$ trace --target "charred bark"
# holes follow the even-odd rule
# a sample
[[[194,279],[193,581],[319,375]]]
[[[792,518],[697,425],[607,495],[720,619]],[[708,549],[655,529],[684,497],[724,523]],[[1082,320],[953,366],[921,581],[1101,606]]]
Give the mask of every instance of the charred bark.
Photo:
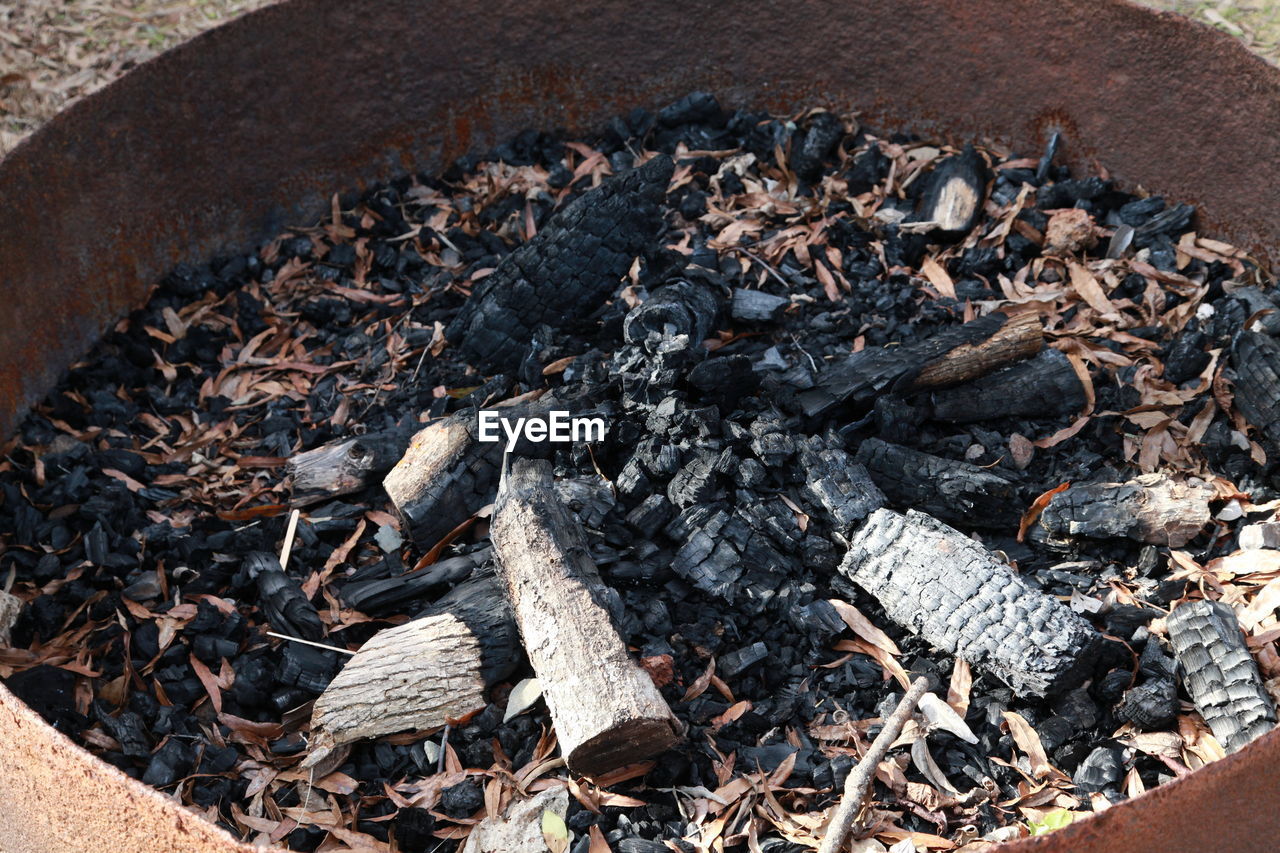
[[[921,342],[909,346],[865,349],[825,368],[820,374],[814,387],[798,394],[796,399],[807,416],[825,416],[842,407],[866,408],[879,395],[889,390],[903,394],[925,389],[944,387],[976,379],[1003,365],[1034,355],[1044,344],[1039,318],[1032,314],[1009,315],[995,312],[965,324],[946,329]]]
[[[336,746],[401,731],[433,729],[485,707],[485,689],[512,673],[521,656],[517,630],[494,572],[486,571],[452,589],[422,617],[376,634],[352,657],[315,702],[311,719],[311,753],[307,764],[315,763]]]
[[[346,584],[338,591],[342,601],[353,609],[372,616],[384,616],[404,611],[402,606],[412,601],[427,599],[462,582],[491,559],[488,548],[473,553],[445,559],[420,569],[392,577],[371,579]]]
[[[411,429],[394,428],[351,438],[342,439],[296,455],[287,462],[286,471],[291,481],[291,504],[296,507],[305,507],[330,498],[359,491],[370,485],[392,468],[404,453],[412,436]]]
[[[1058,349],[1046,348],[1034,357],[968,383],[934,392],[931,399],[933,417],[938,420],[956,423],[970,423],[1006,417],[1022,417],[1039,418],[1078,413],[1085,405],[1085,391],[1070,361]]]
[[[893,504],[906,508],[916,508],[946,522],[987,529],[1007,529],[1018,524],[1020,513],[1017,483],[1007,475],[966,463],[942,458],[873,438],[863,440],[854,458],[865,467],[874,482]]]
[[[530,240],[512,252],[478,285],[445,334],[469,360],[485,369],[516,370],[526,353],[535,329],[544,324],[556,328],[568,327],[594,311],[610,296],[636,257],[651,249],[662,223],[660,207],[674,169],[671,158],[659,155],[642,166],[615,177],[566,205]]]
[[[586,775],[598,775],[658,753],[675,744],[680,726],[649,675],[631,659],[606,610],[607,592],[590,555],[583,530],[555,494],[550,463],[539,460],[515,460],[502,483],[494,513],[491,536],[499,570],[529,657],[543,689],[563,754],[571,770]]]
[[[1089,675],[1102,643],[1101,636],[1073,612],[1020,577],[971,539],[929,516],[912,510],[905,517],[886,509],[876,510],[852,541],[840,571],[876,598],[893,620],[930,643],[992,673],[1024,697],[1041,698],[1075,687]]]
[[[1234,403],[1242,415],[1273,443],[1280,443],[1280,342],[1270,336],[1250,331],[1240,333],[1232,348],[1232,363],[1236,374]]]
[[[1098,483],[1075,485],[1051,499],[1031,529],[1032,540],[1061,549],[1069,548],[1076,537],[1105,538],[1127,538],[1148,544],[1182,547],[1196,537],[1211,520],[1209,501],[1215,496],[1213,489],[1205,485],[1177,481],[1164,474],[1155,473],[1140,476],[1128,483]]]
[[[1199,600],[1176,607],[1167,620],[1168,633],[1187,691],[1216,738],[1229,753],[1235,751],[1273,728],[1277,720],[1275,704],[1265,689],[1255,661],[1249,656],[1234,609],[1220,602]]]

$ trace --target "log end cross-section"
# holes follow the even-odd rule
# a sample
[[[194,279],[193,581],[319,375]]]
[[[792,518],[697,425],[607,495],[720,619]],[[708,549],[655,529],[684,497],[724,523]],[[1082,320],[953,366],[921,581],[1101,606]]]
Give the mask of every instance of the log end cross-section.
[[[556,495],[549,462],[523,459],[514,461],[499,490],[491,532],[497,562],[530,661],[540,681],[564,757],[571,770],[589,776],[599,775],[664,751],[676,742],[680,726],[649,675],[632,660],[606,609],[606,590],[590,555],[584,533]]]

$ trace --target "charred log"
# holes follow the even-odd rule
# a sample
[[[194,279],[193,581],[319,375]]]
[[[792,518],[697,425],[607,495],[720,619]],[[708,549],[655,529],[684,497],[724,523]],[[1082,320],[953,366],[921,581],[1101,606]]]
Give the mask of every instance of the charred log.
[[[876,598],[893,620],[930,643],[990,672],[1023,696],[1041,698],[1075,687],[1089,675],[1103,640],[1081,617],[1033,586],[963,534],[929,516],[913,510],[905,516],[879,508],[852,540],[839,571]]]
[[[825,416],[842,407],[866,408],[885,390],[903,393],[958,384],[983,376],[1000,366],[1034,355],[1043,345],[1042,328],[1035,314],[1021,314],[1011,317],[998,311],[964,324],[944,330],[925,340],[909,346],[865,349],[825,368],[820,374],[814,387],[796,395],[802,409],[807,416]]]
[[[1270,336],[1245,330],[1237,337],[1232,350],[1232,363],[1236,373],[1234,402],[1241,414],[1267,438],[1274,443],[1280,443],[1280,342]]]
[[[762,291],[737,288],[733,292],[730,311],[733,319],[754,322],[773,322],[779,320],[791,301],[787,298],[766,293]]]
[[[1085,391],[1070,361],[1058,349],[1046,348],[1034,357],[963,385],[937,391],[932,394],[932,414],[935,419],[956,423],[968,423],[1007,417],[1023,417],[1038,418],[1078,413],[1085,405]]]
[[[661,340],[682,336],[693,346],[699,346],[711,333],[720,310],[720,299],[708,287],[682,280],[656,289],[649,299],[632,309],[624,319],[623,332],[626,343],[643,345],[654,339]]]
[[[277,557],[267,552],[253,552],[246,557],[243,568],[251,579],[256,581],[259,597],[259,604],[270,625],[279,633],[310,640],[321,640],[325,631],[317,611],[298,584],[284,572]]]
[[[492,571],[486,571],[452,589],[420,618],[377,633],[352,657],[315,702],[311,719],[311,753],[307,764],[318,762],[336,746],[401,731],[433,729],[485,707],[485,689],[511,673],[521,657],[518,634],[500,585]]]
[[[348,583],[340,589],[339,595],[343,602],[355,610],[373,616],[383,616],[403,612],[403,605],[416,600],[424,600],[453,587],[469,577],[478,568],[488,562],[491,553],[487,548],[473,553],[445,559],[422,568],[393,577],[373,579]]]
[[[1149,544],[1182,547],[1196,537],[1211,520],[1209,502],[1216,493],[1207,485],[1175,480],[1164,474],[1154,473],[1140,476],[1127,483],[1099,483],[1075,485],[1053,497],[1030,530],[1033,540],[1054,547],[1067,549],[1076,537],[1103,538],[1127,538]]]
[[[1220,602],[1199,600],[1176,607],[1167,620],[1168,632],[1187,691],[1216,738],[1229,753],[1235,751],[1273,728],[1277,720],[1275,704],[1267,693],[1255,662],[1248,652],[1234,609]]]
[[[606,610],[607,592],[590,555],[583,529],[555,495],[550,463],[539,460],[516,460],[502,483],[495,509],[491,536],[499,570],[529,658],[542,685],[563,755],[573,772],[598,775],[658,753],[675,744],[680,727],[650,676],[630,657]]]
[[[895,506],[920,509],[945,522],[989,529],[1007,529],[1018,524],[1020,513],[1017,483],[1008,475],[963,462],[950,460],[871,438],[862,442],[854,458],[865,467],[873,481]]]
[[[290,503],[296,507],[305,507],[333,497],[356,492],[374,483],[395,465],[404,453],[412,436],[412,430],[394,428],[356,437],[339,440],[296,455],[287,462],[286,471],[290,478],[292,491]]]
[[[495,270],[478,285],[445,334],[474,363],[487,369],[515,370],[526,355],[533,333],[541,324],[560,329],[574,324],[600,306],[612,293],[636,257],[651,249],[662,222],[659,208],[674,170],[672,159],[660,155],[640,167],[613,178],[569,203],[538,234],[503,259]]]
[[[804,492],[826,515],[837,532],[846,537],[851,534],[853,527],[886,502],[886,498],[863,465],[855,461],[836,441],[815,436],[800,442],[800,464],[804,477]]]

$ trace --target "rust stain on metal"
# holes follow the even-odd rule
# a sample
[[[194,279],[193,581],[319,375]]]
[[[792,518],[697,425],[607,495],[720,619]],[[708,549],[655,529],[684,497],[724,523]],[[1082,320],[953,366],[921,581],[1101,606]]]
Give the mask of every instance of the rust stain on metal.
[[[955,142],[980,138],[1037,154],[1053,127],[1067,129],[1066,159],[1081,170],[1104,164],[1120,182],[1199,204],[1201,228],[1249,248],[1264,261],[1280,262],[1280,172],[1280,73],[1220,32],[1117,0],[1026,0],[1015,8],[998,0],[797,0],[689,0],[680,15],[718,23],[715,38],[620,0],[599,0],[588,15],[555,0],[494,0],[487,2],[388,0],[372,8],[331,0],[289,0],[215,29],[150,62],[61,115],[0,162],[0,436],[113,321],[144,301],[152,285],[175,263],[253,249],[282,226],[316,219],[334,188],[362,188],[410,169],[433,172],[467,151],[483,149],[527,127],[587,130],[636,105],[654,107],[694,89],[715,90],[725,104],[788,111],[815,104],[861,112],[868,126],[910,130]],[[223,833],[72,744],[0,689],[0,835],[7,853],[50,850],[244,850]],[[1008,851],[1265,851],[1280,831],[1280,732],[1222,761],[1057,833],[1000,847]]]

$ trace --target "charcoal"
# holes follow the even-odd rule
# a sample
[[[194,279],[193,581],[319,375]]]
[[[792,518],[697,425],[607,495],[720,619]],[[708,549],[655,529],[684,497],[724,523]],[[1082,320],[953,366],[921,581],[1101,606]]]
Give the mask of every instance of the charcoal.
[[[329,684],[338,670],[337,653],[299,643],[285,642],[280,662],[280,681],[312,693],[321,693]]]
[[[300,586],[283,571],[278,560],[274,555],[264,552],[253,552],[245,558],[245,571],[256,580],[260,606],[274,630],[287,635],[310,640],[320,640],[324,634],[324,627],[316,610],[303,592]]]
[[[475,783],[471,781],[463,781],[443,789],[440,794],[440,810],[447,815],[454,818],[465,818],[469,817],[479,810],[484,804],[484,797],[482,789]]]
[[[170,736],[165,743],[153,754],[141,780],[150,786],[164,788],[193,772],[196,758],[194,751],[179,738]]]
[[[1116,747],[1100,746],[1093,750],[1074,772],[1072,780],[1078,789],[1087,792],[1098,792],[1117,787],[1125,773],[1122,751]]]
[[[831,438],[824,439],[814,436],[801,443],[800,464],[805,477],[804,489],[807,496],[828,515],[834,528],[843,535],[848,536],[854,525],[866,518],[869,513],[885,504],[885,497],[862,465],[856,462]]]
[[[719,312],[719,298],[707,288],[689,281],[682,280],[659,287],[649,298],[628,313],[623,324],[624,339],[627,343],[651,346],[648,341],[684,337],[691,345],[699,344],[710,335]]]
[[[737,288],[733,291],[731,303],[731,316],[736,320],[765,323],[778,321],[790,303],[788,298],[767,293],[762,291]]]
[[[791,157],[792,170],[803,180],[813,183],[820,175],[824,164],[844,132],[843,122],[834,114],[827,112],[819,112],[811,116],[808,127]]]
[[[1176,607],[1168,618],[1168,631],[1185,687],[1216,738],[1228,752],[1234,752],[1273,728],[1277,723],[1276,705],[1264,687],[1256,664],[1248,651],[1234,610],[1225,604],[1207,600],[1198,600]]]
[[[1175,722],[1179,708],[1176,685],[1172,678],[1159,678],[1145,683],[1126,691],[1121,701],[1114,710],[1116,718],[1122,722],[1130,722],[1140,729],[1146,731],[1162,730]]]
[[[95,702],[94,706],[95,714],[106,732],[118,742],[124,755],[132,757],[144,757],[151,755],[151,747],[147,732],[147,727],[141,716],[131,710],[123,710],[113,717],[101,702]]]
[[[768,657],[768,647],[762,642],[757,642],[749,646],[741,648],[721,657],[717,662],[717,669],[723,677],[733,678]]]
[[[661,221],[658,209],[675,167],[670,159],[660,155],[641,167],[617,176],[569,203],[529,241],[511,253],[473,291],[466,304],[446,330],[446,337],[475,363],[497,370],[515,370],[524,358],[534,330],[541,324],[559,327],[574,323],[603,303],[637,257],[651,249]]]
[[[968,423],[1006,417],[1046,418],[1079,413],[1085,406],[1084,388],[1069,360],[1059,350],[1047,348],[1035,357],[960,386],[933,392],[931,399],[932,413],[936,419],[958,423]]]
[[[840,571],[879,600],[890,617],[923,639],[993,673],[1020,694],[1039,698],[1068,690],[1089,676],[1102,640],[1090,626],[1056,600],[1039,591],[966,537],[923,513],[912,510],[905,516],[878,508],[852,541]]]
[[[1236,374],[1234,402],[1239,411],[1261,434],[1274,443],[1280,443],[1280,343],[1275,338],[1255,332],[1240,332],[1233,345],[1231,362]]]
[[[1121,537],[1152,544],[1182,547],[1195,538],[1210,521],[1209,502],[1215,495],[1211,487],[1199,483],[1178,481],[1164,474],[1144,474],[1127,483],[1090,483],[1076,484],[1052,497],[1031,529],[1035,540],[1057,547],[1069,547],[1076,537],[1108,538]]]
[[[853,459],[865,467],[871,479],[891,503],[903,507],[913,507],[930,514],[947,523],[1004,530],[1017,527],[1021,511],[1016,483],[1010,475],[969,464],[945,459],[873,438],[862,442]]]

